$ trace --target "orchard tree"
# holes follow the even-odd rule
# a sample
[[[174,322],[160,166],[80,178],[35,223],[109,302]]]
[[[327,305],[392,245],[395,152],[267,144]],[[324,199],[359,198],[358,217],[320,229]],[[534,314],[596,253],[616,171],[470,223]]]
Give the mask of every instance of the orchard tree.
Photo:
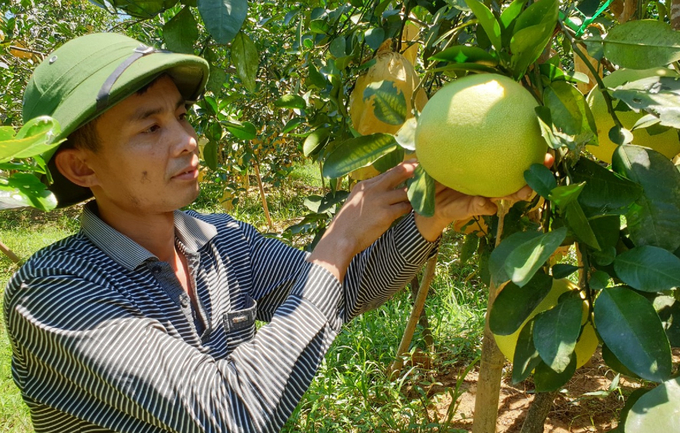
[[[115,27],[143,40],[175,50],[203,55],[212,64],[208,93],[195,109],[210,179],[235,191],[244,187],[234,178],[267,167],[265,178],[273,182],[286,176],[285,165],[303,155],[319,163],[328,185],[326,196],[308,198],[310,213],[290,232],[320,235],[354,180],[392,167],[418,147],[413,138],[423,101],[446,83],[471,74],[499,73],[520,83],[537,99],[536,122],[556,161],[550,169],[536,163],[523,174],[537,195],[529,202],[500,203],[498,215],[470,222],[465,241],[465,255],[476,254],[490,290],[473,432],[495,432],[503,356],[493,336],[515,335],[512,378],[516,383],[531,377],[538,393],[522,431],[540,431],[554,395],[576,371],[578,346],[593,329],[608,368],[658,385],[630,396],[619,427],[620,432],[676,431],[679,386],[670,350],[680,344],[678,329],[680,269],[680,172],[669,156],[639,145],[642,135],[678,134],[680,89],[675,72],[680,55],[680,35],[669,25],[671,5],[664,2],[520,0],[509,2],[483,1],[353,0],[348,3],[326,1],[295,3],[248,3],[244,0],[92,1],[118,19]],[[409,185],[409,198],[418,213],[432,214],[434,180],[421,167]],[[646,70],[659,67],[665,71],[610,85],[607,76],[617,70]],[[615,145],[610,162],[597,159],[591,151],[607,139]],[[569,278],[575,283],[546,305],[545,301]],[[590,108],[598,96],[605,102],[604,117]],[[566,249],[574,252],[576,260],[558,254]],[[600,128],[605,117],[613,126]],[[418,299],[425,300],[426,283]]]

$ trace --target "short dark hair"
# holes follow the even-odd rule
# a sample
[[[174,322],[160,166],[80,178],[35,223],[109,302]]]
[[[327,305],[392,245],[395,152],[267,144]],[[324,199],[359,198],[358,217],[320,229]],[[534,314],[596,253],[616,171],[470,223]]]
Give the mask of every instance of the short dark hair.
[[[101,141],[96,129],[97,119],[94,119],[78,128],[78,129],[69,135],[66,143],[61,146],[63,148],[71,148],[86,149],[96,153],[100,147]]]

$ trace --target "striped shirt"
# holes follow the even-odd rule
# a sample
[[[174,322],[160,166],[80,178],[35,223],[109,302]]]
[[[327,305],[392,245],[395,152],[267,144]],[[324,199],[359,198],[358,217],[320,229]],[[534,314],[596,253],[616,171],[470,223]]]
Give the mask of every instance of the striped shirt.
[[[168,263],[161,261],[137,243],[104,223],[88,204],[82,214],[80,232],[39,251],[13,276],[5,292],[4,314],[13,351],[11,372],[30,410],[35,432],[278,432],[298,404],[342,324],[365,311],[377,307],[408,282],[437,246],[420,237],[412,214],[401,220],[365,251],[353,259],[342,284],[324,268],[305,261],[308,254],[270,238],[263,237],[253,227],[222,214],[206,215],[191,211],[175,213],[176,245],[187,259],[197,301],[194,308]],[[256,331],[255,320],[269,322]]]

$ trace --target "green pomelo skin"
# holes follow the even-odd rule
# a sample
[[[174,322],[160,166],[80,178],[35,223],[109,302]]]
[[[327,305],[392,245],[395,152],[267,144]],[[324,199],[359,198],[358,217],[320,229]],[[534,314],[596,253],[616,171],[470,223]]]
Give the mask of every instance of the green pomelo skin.
[[[608,163],[612,163],[612,156],[618,145],[609,139],[609,130],[616,124],[608,112],[606,103],[599,88],[595,87],[589,93],[587,99],[597,126],[598,146],[590,145],[586,146],[587,150],[597,158]],[[680,153],[680,143],[677,130],[671,128],[659,134],[650,135],[647,129],[637,129],[632,131],[633,137],[632,144],[651,148],[671,158]],[[673,70],[666,68],[654,68],[643,70],[619,69],[603,79],[603,83],[610,88],[619,86],[628,82],[655,76],[678,76]],[[615,111],[623,127],[631,130],[637,121],[647,113],[642,111],[638,113],[631,111]],[[613,106],[617,105],[616,99]]]
[[[503,197],[516,192],[525,185],[524,173],[533,163],[543,163],[548,146],[542,136],[534,109],[538,104],[530,93],[511,78],[496,74],[478,74],[461,78],[441,88],[425,106],[419,118],[415,137],[417,158],[426,172],[437,181],[450,188],[466,194],[490,197]]]

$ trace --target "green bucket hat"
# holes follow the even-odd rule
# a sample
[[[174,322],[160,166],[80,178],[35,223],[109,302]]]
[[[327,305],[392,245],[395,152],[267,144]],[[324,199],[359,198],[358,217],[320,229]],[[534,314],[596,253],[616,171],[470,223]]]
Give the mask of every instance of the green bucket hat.
[[[166,73],[172,78],[181,94],[189,104],[196,101],[203,92],[209,73],[209,65],[204,59],[191,55],[173,53],[149,47],[129,37],[114,33],[99,33],[79,37],[66,43],[51,54],[36,68],[25,90],[23,105],[23,122],[42,115],[50,115],[59,122],[62,131],[58,139],[65,138],[81,126],[91,121],[116,104],[150,83],[161,74]],[[61,175],[52,162],[48,164],[55,182],[48,188],[55,194],[59,207],[65,207],[82,201],[92,196],[90,189],[75,185]],[[41,156],[49,162],[57,148]]]

